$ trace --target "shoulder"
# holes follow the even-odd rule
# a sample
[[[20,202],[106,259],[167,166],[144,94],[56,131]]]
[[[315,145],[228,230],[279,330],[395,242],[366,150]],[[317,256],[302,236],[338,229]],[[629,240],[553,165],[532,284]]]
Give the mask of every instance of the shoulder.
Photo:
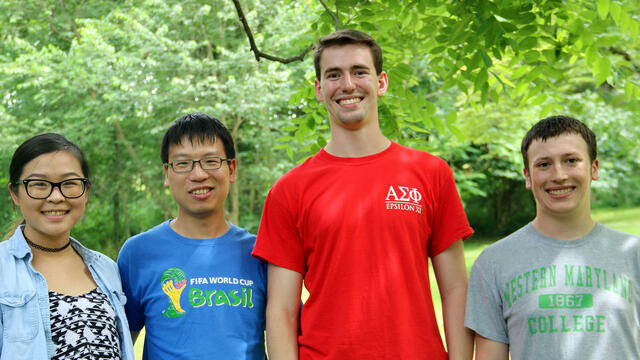
[[[229,235],[233,241],[240,243],[248,244],[252,247],[256,240],[256,235],[252,234],[245,229],[230,223]]]
[[[169,232],[169,219],[144,232],[135,235],[126,240],[121,249],[118,257],[126,256],[148,248],[148,246],[157,246],[160,242],[157,241],[159,236],[168,236]]]
[[[479,266],[493,266],[499,264],[502,259],[509,258],[514,254],[521,253],[520,249],[526,244],[529,237],[530,229],[531,224],[528,224],[514,232],[502,239],[501,239],[485,248],[478,257],[475,264]]]
[[[638,236],[620,231],[599,223],[596,224],[598,233],[596,236],[600,238],[600,241],[602,241],[609,245],[614,245],[610,243],[613,241],[628,250],[633,249],[640,250],[640,237]]]

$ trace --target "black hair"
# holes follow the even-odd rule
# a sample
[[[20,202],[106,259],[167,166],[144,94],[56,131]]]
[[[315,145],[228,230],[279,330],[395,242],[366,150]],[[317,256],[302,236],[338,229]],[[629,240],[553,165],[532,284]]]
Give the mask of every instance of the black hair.
[[[18,192],[19,181],[24,168],[27,163],[39,156],[45,154],[58,151],[66,151],[73,155],[80,163],[82,172],[84,177],[89,178],[89,167],[85,157],[81,149],[75,144],[60,134],[52,133],[45,133],[33,137],[25,141],[17,148],[12,157],[9,169],[9,179],[14,193]]]
[[[226,158],[231,159],[235,158],[234,142],[227,128],[217,119],[205,114],[199,113],[191,113],[183,116],[177,119],[166,131],[163,138],[161,148],[161,159],[163,164],[168,163],[169,151],[169,147],[174,144],[180,144],[185,137],[192,143],[196,140],[201,142],[208,141],[214,142],[218,139],[222,140],[224,149],[226,154]]]
[[[529,171],[528,157],[527,153],[531,143],[535,140],[545,141],[549,138],[553,138],[563,134],[572,133],[578,134],[583,138],[587,145],[591,163],[597,158],[597,146],[596,137],[593,131],[583,123],[578,120],[568,116],[559,115],[545,118],[541,120],[530,129],[522,140],[521,151],[525,168]]]
[[[382,51],[380,47],[372,37],[365,33],[357,30],[349,29],[342,29],[320,38],[314,52],[314,63],[316,79],[320,80],[321,74],[321,70],[320,59],[323,51],[327,48],[334,46],[340,46],[352,44],[367,46],[370,50],[377,76],[382,72],[383,60]]]

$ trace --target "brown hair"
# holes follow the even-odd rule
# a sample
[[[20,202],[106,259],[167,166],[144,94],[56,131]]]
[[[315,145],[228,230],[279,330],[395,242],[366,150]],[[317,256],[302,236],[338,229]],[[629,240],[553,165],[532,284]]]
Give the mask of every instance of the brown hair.
[[[549,138],[553,138],[563,134],[571,133],[580,135],[585,141],[587,145],[591,162],[595,160],[597,156],[597,146],[596,137],[593,131],[580,121],[571,117],[559,115],[546,118],[541,120],[530,129],[522,140],[521,149],[525,169],[529,170],[528,157],[527,155],[528,149],[534,140],[539,140],[544,141]]]
[[[376,72],[379,75],[382,71],[383,60],[381,48],[373,38],[364,32],[350,29],[343,29],[322,37],[319,40],[319,42],[314,51],[314,64],[316,77],[319,81],[321,75],[320,60],[322,53],[326,48],[334,46],[339,46],[351,44],[363,45],[370,49]]]

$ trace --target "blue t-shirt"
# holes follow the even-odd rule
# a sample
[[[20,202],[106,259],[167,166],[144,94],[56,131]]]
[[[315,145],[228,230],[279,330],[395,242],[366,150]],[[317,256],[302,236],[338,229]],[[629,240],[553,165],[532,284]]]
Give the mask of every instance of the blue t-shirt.
[[[176,233],[167,221],[127,240],[121,250],[117,261],[127,299],[125,308],[131,331],[138,331],[145,327],[145,338],[143,359],[265,359],[264,337],[266,290],[266,264],[252,257],[251,251],[255,241],[255,236],[234,225],[221,238],[197,239],[186,238]]]

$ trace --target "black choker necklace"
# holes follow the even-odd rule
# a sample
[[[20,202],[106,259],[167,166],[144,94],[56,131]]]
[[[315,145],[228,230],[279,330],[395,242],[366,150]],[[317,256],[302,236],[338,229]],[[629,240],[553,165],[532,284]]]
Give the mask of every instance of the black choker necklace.
[[[69,240],[66,244],[61,247],[57,248],[50,248],[42,246],[31,241],[26,237],[23,232],[23,235],[27,243],[31,246],[42,251],[49,252],[59,252],[67,248],[70,244],[70,238]]]

